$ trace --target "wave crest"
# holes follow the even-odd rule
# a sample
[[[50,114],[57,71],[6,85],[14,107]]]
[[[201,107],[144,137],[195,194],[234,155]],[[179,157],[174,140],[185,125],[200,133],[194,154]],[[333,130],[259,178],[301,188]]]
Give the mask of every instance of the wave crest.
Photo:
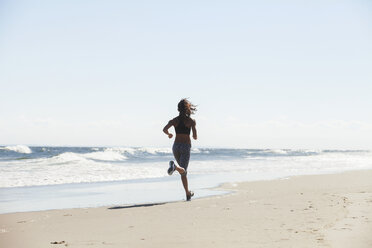
[[[7,146],[2,148],[2,149],[10,151],[15,151],[13,152],[28,154],[32,153],[32,151],[28,146],[22,145],[18,145],[14,146]]]
[[[137,148],[123,147],[109,147],[111,148],[107,148],[103,151],[107,152],[111,151],[112,152],[118,152],[122,154],[124,154],[138,156],[149,154],[154,155],[167,155],[172,154],[172,149],[170,148],[157,148],[141,147]]]
[[[105,161],[122,161],[127,159],[128,158],[119,153],[111,151],[99,151],[101,152],[82,153],[66,152],[58,155],[52,158],[60,162],[72,162],[92,160]]]
[[[125,160],[128,158],[126,157],[120,153],[112,151],[107,151],[107,150],[105,151],[94,152],[90,153],[82,154],[82,156],[89,159],[107,161],[120,161]]]

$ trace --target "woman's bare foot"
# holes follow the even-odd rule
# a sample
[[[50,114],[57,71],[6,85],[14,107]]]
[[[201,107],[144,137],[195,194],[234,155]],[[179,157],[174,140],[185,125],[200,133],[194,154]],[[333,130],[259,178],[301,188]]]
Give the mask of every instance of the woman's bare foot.
[[[189,194],[186,195],[187,202],[188,201],[189,201],[192,199],[190,198],[194,196],[194,192],[190,191],[189,190]]]

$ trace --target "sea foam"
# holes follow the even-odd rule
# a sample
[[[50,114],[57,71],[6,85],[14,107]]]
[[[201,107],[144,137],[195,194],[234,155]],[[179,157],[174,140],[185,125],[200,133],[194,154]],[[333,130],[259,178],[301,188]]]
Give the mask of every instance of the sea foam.
[[[89,182],[89,183],[159,178],[168,176],[167,172],[169,160],[174,160],[171,148],[148,148],[140,147],[136,148],[120,147],[32,147],[32,154],[30,148],[25,146],[11,146],[0,148],[0,188],[26,186],[47,185]],[[368,151],[301,150],[287,149],[278,150],[268,149],[234,149],[212,148],[192,148],[191,153],[191,158],[188,170],[189,175],[222,175],[234,173],[242,175],[246,175],[249,180],[256,175],[266,175],[271,177],[327,173],[372,168],[372,153]]]
[[[32,151],[28,146],[22,145],[16,145],[14,146],[8,146],[0,148],[1,149],[7,150],[9,151],[13,151],[19,153],[29,154],[33,152]]]

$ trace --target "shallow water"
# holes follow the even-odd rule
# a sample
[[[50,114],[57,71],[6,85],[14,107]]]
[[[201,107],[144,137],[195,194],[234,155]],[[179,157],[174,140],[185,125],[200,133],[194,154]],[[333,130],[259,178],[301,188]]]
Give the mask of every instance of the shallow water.
[[[184,193],[179,175],[167,176],[168,160],[172,159],[171,148],[79,147],[43,147],[9,146],[0,148],[0,213],[54,209],[106,206],[119,206],[135,204],[164,202],[185,200]],[[335,173],[352,170],[372,169],[372,153],[368,151],[293,150],[249,149],[223,149],[199,148],[192,150],[191,160],[188,173],[190,188],[195,191],[195,197],[203,197],[227,192],[211,190],[222,183],[244,181],[267,180],[299,175]]]

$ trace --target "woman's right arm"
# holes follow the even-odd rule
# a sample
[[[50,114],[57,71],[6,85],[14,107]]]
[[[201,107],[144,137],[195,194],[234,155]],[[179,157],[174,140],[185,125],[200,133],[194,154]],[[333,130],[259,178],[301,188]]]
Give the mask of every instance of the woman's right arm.
[[[173,136],[173,134],[169,133],[168,130],[172,125],[173,127],[173,120],[170,120],[167,125],[163,128],[163,132],[167,135],[168,135],[169,138],[172,138]]]

